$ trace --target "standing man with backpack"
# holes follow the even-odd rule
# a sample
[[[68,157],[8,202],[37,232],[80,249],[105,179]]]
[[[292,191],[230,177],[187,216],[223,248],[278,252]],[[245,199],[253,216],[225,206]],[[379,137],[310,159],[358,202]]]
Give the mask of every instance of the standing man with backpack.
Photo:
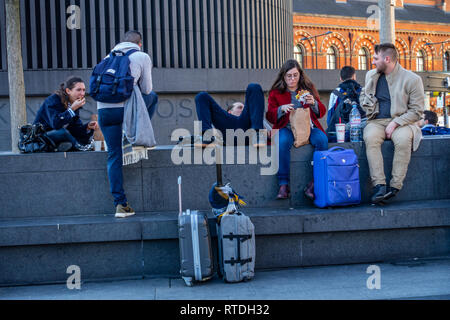
[[[336,142],[336,134],[335,136],[336,128],[335,126],[341,118],[341,123],[349,124],[353,103],[356,103],[362,119],[366,118],[366,114],[359,104],[359,98],[362,88],[362,87],[356,80],[356,70],[351,66],[344,66],[340,72],[340,77],[341,83],[330,95],[329,105],[327,117],[327,134],[329,138],[329,142]],[[346,141],[349,141],[349,129],[347,125],[346,128]],[[362,129],[364,125],[362,122]]]
[[[142,45],[142,34],[137,31],[130,31],[125,34],[122,42],[118,44],[106,58],[95,67],[91,80],[91,96],[98,101],[99,124],[105,139],[108,149],[108,160],[107,165],[110,190],[114,198],[117,218],[124,218],[135,214],[134,210],[129,206],[123,187],[123,174],[122,170],[123,164],[122,141],[123,132],[122,127],[124,116],[124,105],[130,96],[135,85],[139,87],[150,117],[151,119],[156,110],[158,98],[152,90],[152,62],[149,55],[141,51]]]

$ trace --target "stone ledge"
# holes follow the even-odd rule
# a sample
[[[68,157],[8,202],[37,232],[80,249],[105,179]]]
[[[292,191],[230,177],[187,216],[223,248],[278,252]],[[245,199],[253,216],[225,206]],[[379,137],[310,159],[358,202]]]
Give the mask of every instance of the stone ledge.
[[[0,155],[0,201],[3,205],[0,211],[0,219],[93,215],[100,215],[114,211],[113,200],[109,190],[106,169],[107,154],[103,152],[18,155],[5,154]],[[178,211],[177,184],[178,175],[183,177],[183,208],[202,210],[209,210],[208,193],[216,178],[215,165],[199,164],[174,165],[171,160],[172,146],[161,146],[149,153],[150,159],[124,169],[124,186],[129,202],[136,211],[151,213]],[[303,189],[312,178],[312,169],[311,162],[314,151],[310,145],[300,149],[293,149],[291,155],[291,184],[292,196],[290,200],[279,201],[275,200],[278,188],[276,175],[261,176],[261,168],[267,167],[260,164],[228,164],[223,166],[223,182],[231,182],[235,190],[245,198],[249,208],[280,208],[285,209],[311,206],[311,202],[303,196]],[[420,149],[413,154],[403,189],[393,201],[439,200],[450,199],[450,144],[450,139],[427,139],[422,142]],[[354,149],[359,158],[360,170],[360,184],[363,204],[369,203],[372,190],[367,160],[363,143],[345,143],[341,147]],[[391,141],[383,143],[383,151],[388,182],[392,166],[393,146]]]
[[[384,207],[365,205],[361,206],[330,209],[305,208],[299,209],[242,209],[250,217],[255,225],[255,231],[257,236],[343,232],[371,230],[404,229],[413,228],[446,227],[450,226],[450,200],[426,201],[394,203]],[[0,247],[81,243],[137,241],[178,239],[177,212],[165,213],[139,213],[135,216],[125,219],[116,219],[112,215],[25,219],[14,219],[0,220]],[[208,213],[210,220],[210,228],[212,236],[216,235],[214,218]]]
[[[13,173],[49,172],[62,171],[101,170],[106,169],[107,152],[79,152],[57,153],[15,154],[8,152],[0,152],[0,174]],[[412,158],[425,157],[450,157],[449,149],[450,141],[450,136],[426,136],[417,151],[412,153]],[[149,159],[127,167],[125,168],[160,168],[175,167],[171,160],[171,155],[175,145],[161,145],[150,151],[149,152]],[[291,162],[297,162],[312,161],[313,148],[308,145],[298,149],[293,147],[291,153]],[[360,160],[365,160],[366,156],[364,143],[347,143],[342,144],[330,143],[329,148],[337,146],[349,149],[353,149]],[[393,156],[393,142],[387,141],[382,145],[382,150],[384,158],[388,158]],[[246,160],[248,162],[248,153],[249,147],[241,147],[245,150]],[[236,163],[237,148],[234,148],[234,162]],[[194,150],[191,153],[191,160],[194,161]],[[267,151],[267,155],[270,156],[271,152],[270,147]],[[226,157],[226,148],[224,148],[224,160]]]

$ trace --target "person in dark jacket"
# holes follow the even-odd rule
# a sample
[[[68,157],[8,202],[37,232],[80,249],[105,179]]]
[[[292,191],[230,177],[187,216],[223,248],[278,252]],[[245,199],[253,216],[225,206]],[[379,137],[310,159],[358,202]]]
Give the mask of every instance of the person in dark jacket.
[[[327,117],[327,124],[330,125],[333,114],[336,108],[340,104],[341,100],[337,93],[343,94],[351,100],[358,103],[358,109],[362,117],[365,117],[365,113],[363,109],[359,105],[359,97],[362,87],[356,80],[356,69],[350,66],[344,66],[340,72],[340,78],[341,82],[337,88],[331,93],[329,101],[329,105]]]
[[[91,138],[95,130],[99,128],[96,120],[83,124],[79,116],[80,109],[85,105],[85,85],[82,79],[77,77],[72,76],[65,81],[56,92],[45,100],[38,111],[34,123],[41,123],[46,131],[48,136],[53,140],[58,147],[58,151],[64,152],[69,150],[84,151],[92,150]]]
[[[330,133],[329,142],[336,142],[335,126],[341,118],[342,123],[346,124],[346,132],[345,141],[350,141],[350,114],[352,110],[352,105],[356,103],[362,120],[361,125],[361,129],[364,128],[367,120],[365,112],[360,105],[359,98],[362,88],[362,87],[356,80],[356,70],[351,66],[344,66],[340,72],[340,78],[341,82],[337,88],[330,94],[329,104],[327,116],[327,133]],[[341,110],[336,111],[337,107]]]

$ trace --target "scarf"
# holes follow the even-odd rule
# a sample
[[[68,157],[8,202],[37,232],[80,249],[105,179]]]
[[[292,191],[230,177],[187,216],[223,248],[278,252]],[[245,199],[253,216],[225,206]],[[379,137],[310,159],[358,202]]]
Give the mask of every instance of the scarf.
[[[136,163],[144,159],[148,159],[148,150],[152,148],[156,145],[156,142],[153,129],[149,115],[139,87],[135,84],[131,97],[125,102],[124,107],[123,134],[122,142],[123,162],[124,166]]]

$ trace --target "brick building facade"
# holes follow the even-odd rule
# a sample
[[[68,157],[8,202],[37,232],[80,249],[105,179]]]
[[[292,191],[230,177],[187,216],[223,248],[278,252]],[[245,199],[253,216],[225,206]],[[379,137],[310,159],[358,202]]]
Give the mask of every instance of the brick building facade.
[[[339,69],[346,65],[350,65],[359,70],[369,70],[373,68],[372,61],[375,45],[380,42],[379,33],[379,19],[380,13],[377,0],[294,0],[294,16],[293,20],[294,34],[294,57],[300,62],[304,69]],[[400,64],[407,69],[417,72],[450,71],[450,0],[395,0],[395,44],[398,50]],[[425,109],[435,111],[438,115],[440,124],[444,125],[444,109],[439,106],[437,95],[442,93],[428,91],[425,96],[426,100]],[[450,106],[450,94],[446,94],[445,105]]]
[[[379,17],[378,1],[362,0],[294,0],[294,55],[302,64],[305,69],[338,69],[345,65],[352,65],[358,70],[368,70],[372,68],[371,63],[375,44],[379,43],[378,15]],[[450,71],[450,0],[395,0],[396,38],[395,43],[399,52],[401,65],[408,69],[415,71]],[[438,44],[428,44],[428,43],[446,42]]]

